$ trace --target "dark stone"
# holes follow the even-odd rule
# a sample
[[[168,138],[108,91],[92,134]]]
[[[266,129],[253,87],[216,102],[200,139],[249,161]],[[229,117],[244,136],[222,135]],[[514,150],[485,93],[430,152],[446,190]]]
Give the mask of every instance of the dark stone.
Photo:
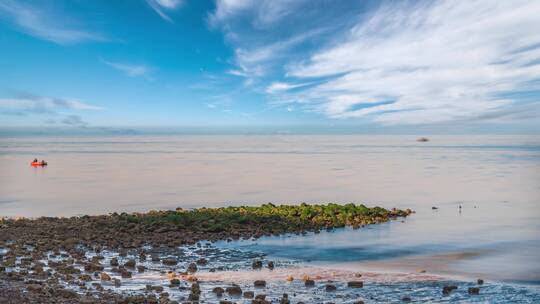
[[[252,268],[255,269],[261,269],[262,267],[262,261],[256,260],[252,262]]]
[[[471,295],[479,295],[480,289],[481,288],[475,287],[469,287],[468,289],[468,293]]]
[[[337,289],[337,287],[335,285],[331,284],[326,284],[325,286],[325,290],[328,292],[336,291]]]
[[[348,287],[355,288],[363,288],[363,282],[361,281],[349,281],[347,284]]]
[[[259,288],[266,287],[266,281],[262,280],[258,280],[254,281],[254,286],[257,287],[261,287]]]

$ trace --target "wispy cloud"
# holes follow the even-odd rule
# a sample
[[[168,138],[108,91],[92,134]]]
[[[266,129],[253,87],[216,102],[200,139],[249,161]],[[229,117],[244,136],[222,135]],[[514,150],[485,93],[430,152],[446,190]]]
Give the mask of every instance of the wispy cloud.
[[[127,75],[127,76],[132,77],[147,76],[151,70],[148,66],[139,64],[134,64],[122,63],[114,62],[103,60],[104,63],[119,71],[120,71]]]
[[[62,45],[67,44],[72,44],[90,41],[103,41],[107,39],[104,36],[98,33],[82,29],[78,29],[71,18],[65,14],[30,5],[26,3],[9,0],[0,1],[0,18],[6,19],[12,21],[18,28],[26,33],[35,37]]]
[[[210,24],[222,28],[227,39],[235,49],[234,74],[247,77],[264,76],[266,91],[273,103],[289,104],[310,111],[319,111],[332,118],[360,118],[384,124],[406,124],[435,123],[475,118],[516,117],[508,114],[523,101],[519,94],[507,94],[528,90],[540,91],[540,69],[540,31],[532,30],[540,27],[539,2],[528,1],[497,2],[486,0],[470,1],[388,2],[372,7],[364,7],[352,13],[343,10],[342,18],[335,18],[339,6],[322,7],[317,4],[317,11],[308,11],[316,5],[302,3],[287,7],[282,1],[274,1],[273,16],[264,22],[259,12],[264,11],[266,1],[224,1],[217,1],[216,11],[210,16]],[[307,32],[302,13],[317,20],[318,24],[309,24],[314,35],[302,38]],[[321,43],[303,43],[320,37],[327,31],[332,31]],[[251,26],[237,26],[238,20],[249,20]],[[266,68],[286,66],[280,74],[278,68],[269,73]],[[304,87],[296,84],[314,82],[318,83]],[[287,23],[291,17],[295,18],[297,25]],[[257,40],[262,32],[265,40]],[[331,22],[341,22],[336,28]]]
[[[163,19],[169,22],[173,22],[172,18],[171,18],[164,12],[167,10],[173,10],[179,7],[183,4],[183,0],[146,0],[147,4]]]
[[[305,83],[293,84],[282,82],[272,82],[266,89],[266,93],[273,94],[282,92],[302,87],[309,85],[311,83]]]
[[[74,99],[70,99],[43,97],[31,95],[24,95],[12,98],[0,98],[0,115],[16,115],[20,116],[37,115],[47,118],[45,121],[49,124],[53,124],[56,123],[56,118],[60,118],[59,122],[63,124],[75,126],[85,126],[87,124],[80,115],[72,114],[82,111],[89,111],[102,110],[102,107],[96,106]]]

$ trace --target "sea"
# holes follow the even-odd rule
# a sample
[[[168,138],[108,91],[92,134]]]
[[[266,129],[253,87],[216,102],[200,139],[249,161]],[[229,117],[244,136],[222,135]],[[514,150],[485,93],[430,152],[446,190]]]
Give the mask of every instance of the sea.
[[[217,244],[222,249],[261,253],[276,260],[300,262],[313,267],[401,274],[408,273],[424,273],[469,283],[481,278],[502,290],[509,286],[524,291],[524,299],[540,299],[540,135],[432,135],[427,142],[420,142],[412,135],[143,135],[74,136],[0,136],[0,217],[71,216],[117,212],[141,212],[152,210],[240,205],[317,203],[355,203],[388,208],[410,208],[416,212],[407,218],[357,229],[345,228],[315,234],[279,236]],[[30,162],[35,158],[49,162],[47,167],[31,167]]]

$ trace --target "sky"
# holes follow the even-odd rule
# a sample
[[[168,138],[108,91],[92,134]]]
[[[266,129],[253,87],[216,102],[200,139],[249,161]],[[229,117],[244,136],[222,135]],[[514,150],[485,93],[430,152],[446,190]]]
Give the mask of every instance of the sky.
[[[116,0],[50,0],[34,1],[0,0],[0,127],[56,127],[82,129],[114,127],[269,128],[285,131],[295,127],[345,130],[461,130],[501,132],[540,132],[540,1],[453,0],[449,1],[255,0]]]

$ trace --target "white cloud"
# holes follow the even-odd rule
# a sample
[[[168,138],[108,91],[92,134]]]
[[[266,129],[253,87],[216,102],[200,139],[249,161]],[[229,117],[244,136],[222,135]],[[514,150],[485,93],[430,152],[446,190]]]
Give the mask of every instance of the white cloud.
[[[292,89],[299,88],[310,84],[308,83],[293,84],[282,82],[273,82],[266,88],[266,92],[270,94],[272,94],[287,91]]]
[[[424,123],[448,121],[478,116],[509,105],[514,101],[504,96],[505,92],[521,90],[531,86],[527,83],[540,77],[540,31],[532,30],[540,27],[540,20],[537,13],[540,9],[540,2],[530,1],[495,2],[491,1],[438,1],[428,4],[418,4],[411,7],[384,6],[373,14],[367,21],[361,21],[338,43],[318,52],[303,62],[289,66],[289,75],[301,79],[310,79],[314,77],[329,77],[329,80],[304,92],[302,98],[306,100],[312,97],[319,103],[318,108],[332,118],[352,118],[365,117],[381,123]],[[395,102],[376,105],[383,100],[394,100]]]
[[[146,0],[147,4],[163,19],[169,22],[173,22],[173,20],[163,11],[166,10],[173,10],[177,8],[183,4],[183,0]]]
[[[67,110],[85,111],[86,110],[102,110],[102,107],[91,105],[75,99],[68,99],[44,97],[32,96],[21,96],[23,97],[9,98],[0,98],[0,109],[11,112],[15,112],[23,114],[57,114],[58,111]]]
[[[540,92],[540,68],[540,21],[540,2],[522,0],[499,2],[489,0],[402,2],[390,1],[378,4],[366,11],[366,4],[353,13],[350,8],[342,9],[338,6],[298,1],[247,1],[217,0],[215,11],[209,16],[210,24],[220,28],[235,51],[232,63],[236,66],[228,73],[245,77],[253,84],[255,78],[262,83],[273,104],[295,104],[305,110],[322,112],[332,118],[360,118],[387,124],[405,124],[432,123],[486,117],[501,117],[500,111],[509,111],[520,102],[519,93],[509,97],[508,92],[533,91]],[[299,83],[310,83],[310,86],[294,86]]]
[[[127,76],[131,77],[146,76],[150,72],[150,68],[144,65],[135,64],[119,63],[112,62],[103,60],[104,63],[126,74]]]
[[[89,41],[102,41],[106,40],[102,35],[95,33],[79,29],[69,28],[70,19],[67,15],[58,14],[19,2],[8,0],[0,1],[0,18],[4,17],[12,21],[23,31],[30,35],[59,44],[71,44]]]

